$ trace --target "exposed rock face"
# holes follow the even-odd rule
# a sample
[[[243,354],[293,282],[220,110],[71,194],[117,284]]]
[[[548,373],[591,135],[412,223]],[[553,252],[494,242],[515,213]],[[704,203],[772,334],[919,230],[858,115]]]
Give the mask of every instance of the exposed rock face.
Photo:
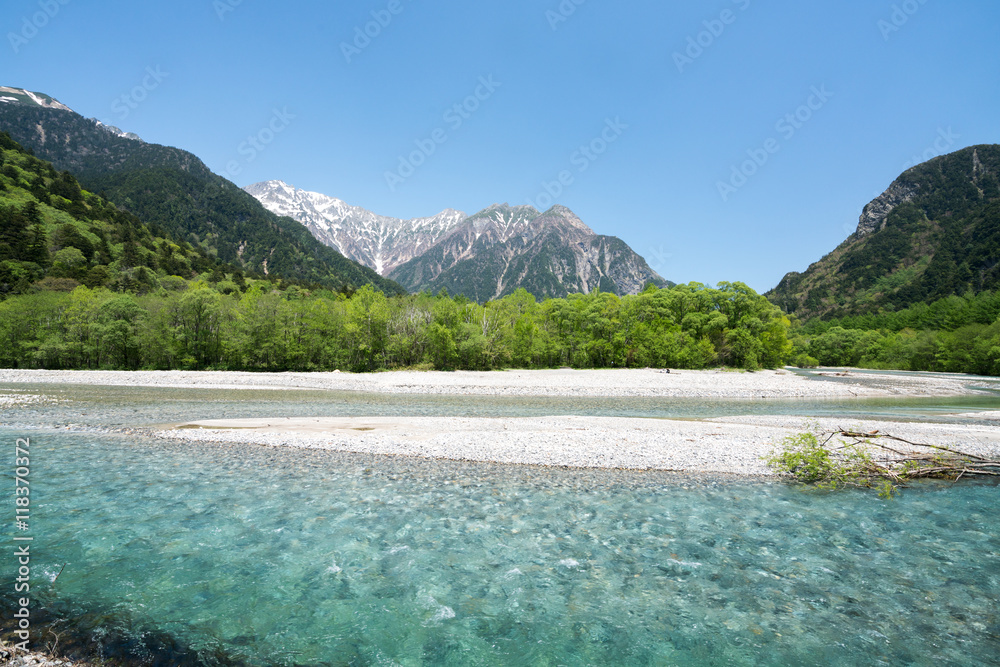
[[[854,236],[860,238],[883,229],[890,213],[897,207],[914,199],[917,194],[917,189],[911,185],[905,185],[897,180],[880,196],[865,206],[859,220],[859,224]]]
[[[372,268],[414,292],[447,290],[451,294],[461,294],[479,302],[499,298],[522,288],[539,297],[560,297],[572,293],[599,290],[621,294],[638,293],[647,283],[668,284],[619,238],[598,235],[568,209],[559,205],[542,214],[532,207],[496,204],[472,216],[450,209],[430,218],[403,220],[382,216],[326,195],[297,189],[279,180],[254,184],[244,188],[272,212],[292,218],[306,226],[316,238],[354,260]]]
[[[140,136],[134,133],[124,131],[117,127],[112,125],[106,124],[95,118],[91,118],[90,120],[103,129],[116,136],[123,138],[141,142],[143,141]]]
[[[280,181],[267,181],[248,186],[244,189],[256,198],[269,210],[279,215],[290,217],[306,226],[317,239],[349,258],[373,269],[383,276],[388,275],[395,268],[423,252],[466,219],[466,214],[449,208],[433,217],[404,220],[378,215],[363,208],[349,205],[339,199],[322,194],[299,189]]]
[[[647,263],[619,239],[596,234],[566,207],[557,206],[542,214],[528,206],[511,207],[504,204],[492,206],[472,217],[425,253],[401,266],[389,275],[411,291],[444,289],[453,294],[462,294],[479,302],[500,298],[522,287],[538,297],[561,297],[571,293],[589,293],[595,290],[624,294],[636,294],[649,282],[662,286],[668,283],[648,267]]]

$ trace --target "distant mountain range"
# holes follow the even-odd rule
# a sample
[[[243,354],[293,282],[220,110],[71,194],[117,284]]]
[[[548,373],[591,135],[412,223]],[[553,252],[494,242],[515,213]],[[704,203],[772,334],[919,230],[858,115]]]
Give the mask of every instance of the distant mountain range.
[[[562,297],[572,293],[588,293],[598,290],[622,295],[638,293],[649,283],[662,287],[671,285],[650,268],[644,259],[617,237],[597,235],[566,207],[556,206],[543,214],[529,206],[511,207],[500,203],[471,217],[427,251],[394,270],[389,276],[408,289],[448,290],[481,301],[499,298],[522,288],[539,297]]]
[[[182,250],[188,266],[206,268],[217,260],[248,271],[346,290],[369,284],[388,294],[444,289],[480,302],[499,298],[523,288],[540,298],[599,291],[625,294],[638,292],[647,284],[670,285],[622,240],[597,234],[568,209],[557,205],[544,213],[527,206],[495,205],[471,216],[450,209],[428,218],[401,220],[379,215],[328,196],[299,190],[281,181],[254,184],[245,191],[208,169],[195,155],[179,149],[143,142],[138,136],[82,116],[50,96],[13,87],[0,87],[0,130],[66,175],[44,177],[68,192],[78,185],[104,197],[145,225],[143,233],[132,222],[121,227],[149,236],[148,252],[166,252],[167,241],[190,244]],[[864,208],[854,235],[802,273],[789,273],[767,296],[783,309],[803,319],[892,311],[954,295],[1000,289],[1000,146],[980,144],[908,169],[881,195]],[[36,178],[22,187],[45,199],[41,182]]]
[[[402,220],[381,216],[331,197],[296,189],[280,181],[254,184],[244,191],[210,170],[195,156],[180,149],[145,143],[136,135],[80,115],[50,96],[8,86],[0,89],[0,128],[23,146],[61,170],[70,171],[88,191],[103,193],[112,202],[153,226],[222,260],[257,274],[275,275],[339,288],[371,284],[388,293],[443,289],[479,301],[502,297],[522,287],[539,297],[560,297],[571,293],[598,290],[620,294],[635,293],[648,284],[669,285],[620,239],[596,235],[571,212],[558,206],[543,214],[531,208],[496,205],[471,217],[450,209],[432,217]]]
[[[942,156],[907,170],[863,210],[856,232],[829,254],[809,267],[804,273],[789,273],[767,296],[780,307],[804,319],[817,316],[830,317],[896,310],[954,295],[1000,289],[1000,145],[978,145]]]
[[[198,157],[180,149],[142,142],[135,136],[81,116],[49,96],[12,88],[0,88],[0,128],[34,154],[75,175],[85,189],[105,195],[111,202],[142,220],[227,262],[257,274],[274,275],[335,288],[350,288],[370,284],[389,294],[404,293],[403,288],[372,270],[351,260],[315,239],[305,227],[291,218],[276,216],[236,185],[210,171]]]
[[[278,180],[249,185],[246,189],[274,213],[289,216],[304,224],[318,239],[352,259],[370,267],[413,291],[446,289],[450,294],[460,294],[477,301],[495,300],[522,288],[539,297],[563,297],[570,293],[599,290],[619,294],[637,293],[649,282],[661,287],[670,284],[649,268],[646,262],[618,238],[597,235],[567,208],[557,206],[543,214],[528,206],[494,205],[470,217],[451,208],[433,217],[404,220],[382,216],[327,195],[298,189]]]

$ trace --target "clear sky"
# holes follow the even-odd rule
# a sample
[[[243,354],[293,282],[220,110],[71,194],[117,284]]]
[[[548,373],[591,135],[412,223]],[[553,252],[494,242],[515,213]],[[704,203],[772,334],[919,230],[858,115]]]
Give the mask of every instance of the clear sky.
[[[994,0],[847,0],[820,3],[797,0],[718,0],[695,2],[576,0],[455,1],[363,0],[341,2],[238,0],[5,0],[0,51],[0,83],[50,94],[84,115],[101,119],[155,142],[187,149],[239,185],[277,178],[394,217],[418,217],[455,207],[470,214],[497,202],[567,205],[598,233],[620,236],[666,278],[677,282],[741,280],[764,292],[790,270],[803,270],[853,232],[862,208],[914,161],[978,143],[1000,143],[1000,4]]]

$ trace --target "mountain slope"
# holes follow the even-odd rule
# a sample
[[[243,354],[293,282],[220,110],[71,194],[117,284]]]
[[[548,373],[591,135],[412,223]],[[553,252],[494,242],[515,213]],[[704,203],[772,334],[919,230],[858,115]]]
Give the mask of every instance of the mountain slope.
[[[52,162],[57,169],[72,171],[86,189],[104,194],[109,200],[145,221],[160,226],[176,238],[183,239],[226,261],[256,272],[323,284],[334,288],[370,284],[387,293],[402,293],[402,288],[317,241],[298,221],[274,215],[233,183],[211,172],[195,155],[179,149],[141,142],[118,134],[111,128],[96,123],[66,109],[15,102],[0,103],[0,128],[38,156]]]
[[[523,287],[537,297],[563,297],[570,293],[588,293],[597,290],[619,294],[636,294],[649,282],[662,286],[669,284],[650,269],[644,260],[617,238],[597,235],[568,209],[557,205],[542,215],[530,206],[511,207],[504,204],[493,206],[471,217],[427,251],[391,272],[389,276],[412,291],[447,289],[449,293],[463,295],[480,302],[501,298]]]
[[[830,254],[809,267],[805,273],[789,273],[767,297],[788,312],[806,318],[817,316],[834,317],[898,309],[952,295],[1000,288],[1000,145],[979,145],[942,156],[907,170],[880,196],[865,207],[856,232]]]
[[[146,292],[172,282],[166,276],[179,276],[186,279],[210,272],[221,277],[226,273],[236,273],[235,267],[226,266],[200,249],[168,237],[102,198],[81,189],[76,179],[69,172],[57,173],[51,164],[29,155],[6,134],[0,131],[0,298],[32,289],[69,290],[81,283],[91,288],[108,287],[116,291]]]
[[[395,268],[423,252],[466,219],[465,213],[449,209],[433,217],[402,220],[378,215],[361,207],[351,206],[336,198],[295,188],[281,181],[267,181],[248,186],[244,189],[259,200],[267,209],[278,215],[289,217],[301,223],[319,240],[349,258],[373,269],[381,275],[386,276]]]

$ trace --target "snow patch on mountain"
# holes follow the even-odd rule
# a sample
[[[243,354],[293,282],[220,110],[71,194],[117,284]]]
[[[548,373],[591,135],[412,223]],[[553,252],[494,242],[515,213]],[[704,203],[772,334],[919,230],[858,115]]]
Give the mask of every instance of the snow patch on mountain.
[[[126,132],[115,126],[103,122],[95,118],[91,118],[90,120],[96,124],[99,127],[110,133],[120,137],[136,141],[143,142],[143,140],[137,134],[130,132]]]
[[[41,107],[72,111],[69,107],[46,95],[29,91],[24,89],[4,86],[0,86],[0,102],[9,103],[15,103],[40,106]]]

